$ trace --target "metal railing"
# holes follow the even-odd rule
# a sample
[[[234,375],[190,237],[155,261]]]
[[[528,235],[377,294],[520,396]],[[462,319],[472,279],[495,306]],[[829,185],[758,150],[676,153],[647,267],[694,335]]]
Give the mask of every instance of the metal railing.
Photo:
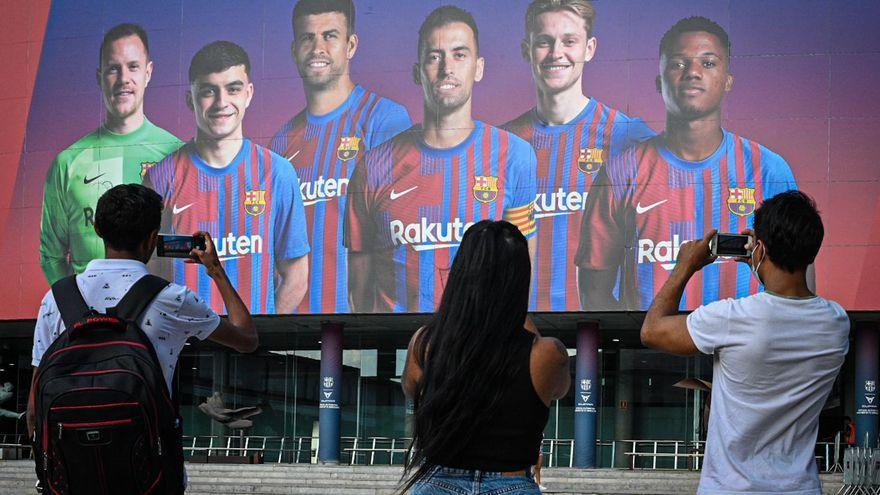
[[[869,495],[880,494],[880,448],[849,447],[845,452],[843,463],[843,484],[836,494],[841,495],[849,495],[864,494]]]
[[[259,453],[264,463],[313,463],[317,458],[318,438],[302,436],[296,437],[244,435],[223,436],[200,435],[184,437],[183,448],[187,459],[196,456],[248,456]],[[706,442],[669,440],[597,440],[597,468],[700,470]],[[402,465],[411,437],[378,437],[342,437],[340,446],[343,459],[352,465]],[[542,446],[545,468],[573,467],[575,443],[573,439],[544,438]],[[815,459],[821,472],[844,472],[847,466],[840,440],[836,437],[835,442],[817,442]],[[0,434],[0,453],[1,457],[31,458],[30,446],[23,434]],[[859,457],[852,451],[850,465],[854,466]],[[625,462],[616,464],[619,451]],[[880,465],[876,469],[876,477],[880,477]],[[871,452],[880,452],[879,448]]]

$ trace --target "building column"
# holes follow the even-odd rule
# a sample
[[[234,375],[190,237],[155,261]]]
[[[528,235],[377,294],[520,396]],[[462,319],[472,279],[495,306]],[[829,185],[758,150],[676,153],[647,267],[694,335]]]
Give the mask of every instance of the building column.
[[[577,352],[576,362],[575,402],[574,419],[574,453],[573,466],[581,468],[596,468],[596,435],[597,413],[596,405],[599,391],[598,360],[599,336],[598,321],[578,322],[576,345]]]
[[[340,405],[340,396],[342,388],[342,344],[343,324],[335,322],[322,322],[321,331],[321,358],[320,362],[321,380],[319,387],[319,437],[318,464],[338,464],[340,457],[341,416]]]
[[[877,389],[878,379],[878,361],[880,361],[880,328],[875,322],[857,324],[855,338],[853,344],[855,351],[855,414],[856,444],[860,446],[873,447],[878,447],[878,393]],[[868,445],[863,445],[867,436]]]

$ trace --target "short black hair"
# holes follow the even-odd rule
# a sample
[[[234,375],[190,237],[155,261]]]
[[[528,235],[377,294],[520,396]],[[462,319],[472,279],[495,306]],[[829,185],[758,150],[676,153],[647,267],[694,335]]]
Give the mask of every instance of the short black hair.
[[[347,20],[348,35],[355,34],[355,6],[352,0],[299,0],[295,5],[293,9],[291,22],[294,32],[297,19],[310,15],[339,12],[343,14]]]
[[[814,262],[822,243],[824,235],[824,227],[814,200],[804,193],[796,190],[789,190],[764,201],[754,214],[754,231],[757,239],[763,242],[769,259],[776,265],[790,273],[805,269]]]
[[[473,33],[477,51],[479,53],[479,34],[476,22],[470,12],[455,6],[449,5],[445,5],[437,8],[430,13],[423,22],[419,30],[418,49],[418,56],[421,57],[423,46],[431,32],[436,28],[457,22],[463,23],[470,27]]]
[[[154,231],[159,229],[163,204],[162,197],[155,191],[139,184],[123,184],[115,186],[107,191],[99,198],[95,214],[95,227],[105,244],[117,250],[126,251],[134,251]]]
[[[132,23],[123,23],[113,27],[105,33],[99,51],[99,62],[98,66],[101,67],[103,63],[103,54],[113,42],[126,37],[133,36],[137,36],[142,42],[144,46],[147,60],[150,61],[150,55],[148,37],[146,32],[140,25]]]
[[[702,16],[692,16],[680,20],[673,25],[663,36],[660,43],[659,54],[661,57],[669,51],[674,43],[683,34],[689,32],[707,32],[717,37],[725,51],[729,60],[731,45],[729,36],[725,29],[712,20]]]
[[[251,67],[249,57],[245,50],[241,46],[229,41],[215,41],[200,49],[193,57],[189,69],[189,83],[194,82],[197,78],[207,74],[222,72],[234,66],[243,65],[246,73],[249,77]]]

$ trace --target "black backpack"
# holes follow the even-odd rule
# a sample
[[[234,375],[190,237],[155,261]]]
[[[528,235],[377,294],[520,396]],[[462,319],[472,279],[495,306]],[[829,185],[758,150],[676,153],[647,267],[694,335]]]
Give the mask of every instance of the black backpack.
[[[90,309],[79,292],[74,275],[61,279],[51,287],[66,329],[44,353],[34,382],[35,392],[36,433],[34,442],[36,469],[45,493],[62,494],[177,494],[183,492],[183,476],[182,428],[176,401],[169,392],[153,345],[135,321],[155,297],[170,282],[147,274],[135,283],[117,306],[102,314]]]

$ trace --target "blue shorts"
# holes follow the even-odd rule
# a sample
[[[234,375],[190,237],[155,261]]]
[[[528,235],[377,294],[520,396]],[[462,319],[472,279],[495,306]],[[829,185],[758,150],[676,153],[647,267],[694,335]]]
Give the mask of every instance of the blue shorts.
[[[531,469],[526,469],[526,476],[503,476],[498,472],[487,472],[476,470],[470,470],[436,467],[427,475],[413,486],[410,495],[540,495],[541,493],[531,474]]]

